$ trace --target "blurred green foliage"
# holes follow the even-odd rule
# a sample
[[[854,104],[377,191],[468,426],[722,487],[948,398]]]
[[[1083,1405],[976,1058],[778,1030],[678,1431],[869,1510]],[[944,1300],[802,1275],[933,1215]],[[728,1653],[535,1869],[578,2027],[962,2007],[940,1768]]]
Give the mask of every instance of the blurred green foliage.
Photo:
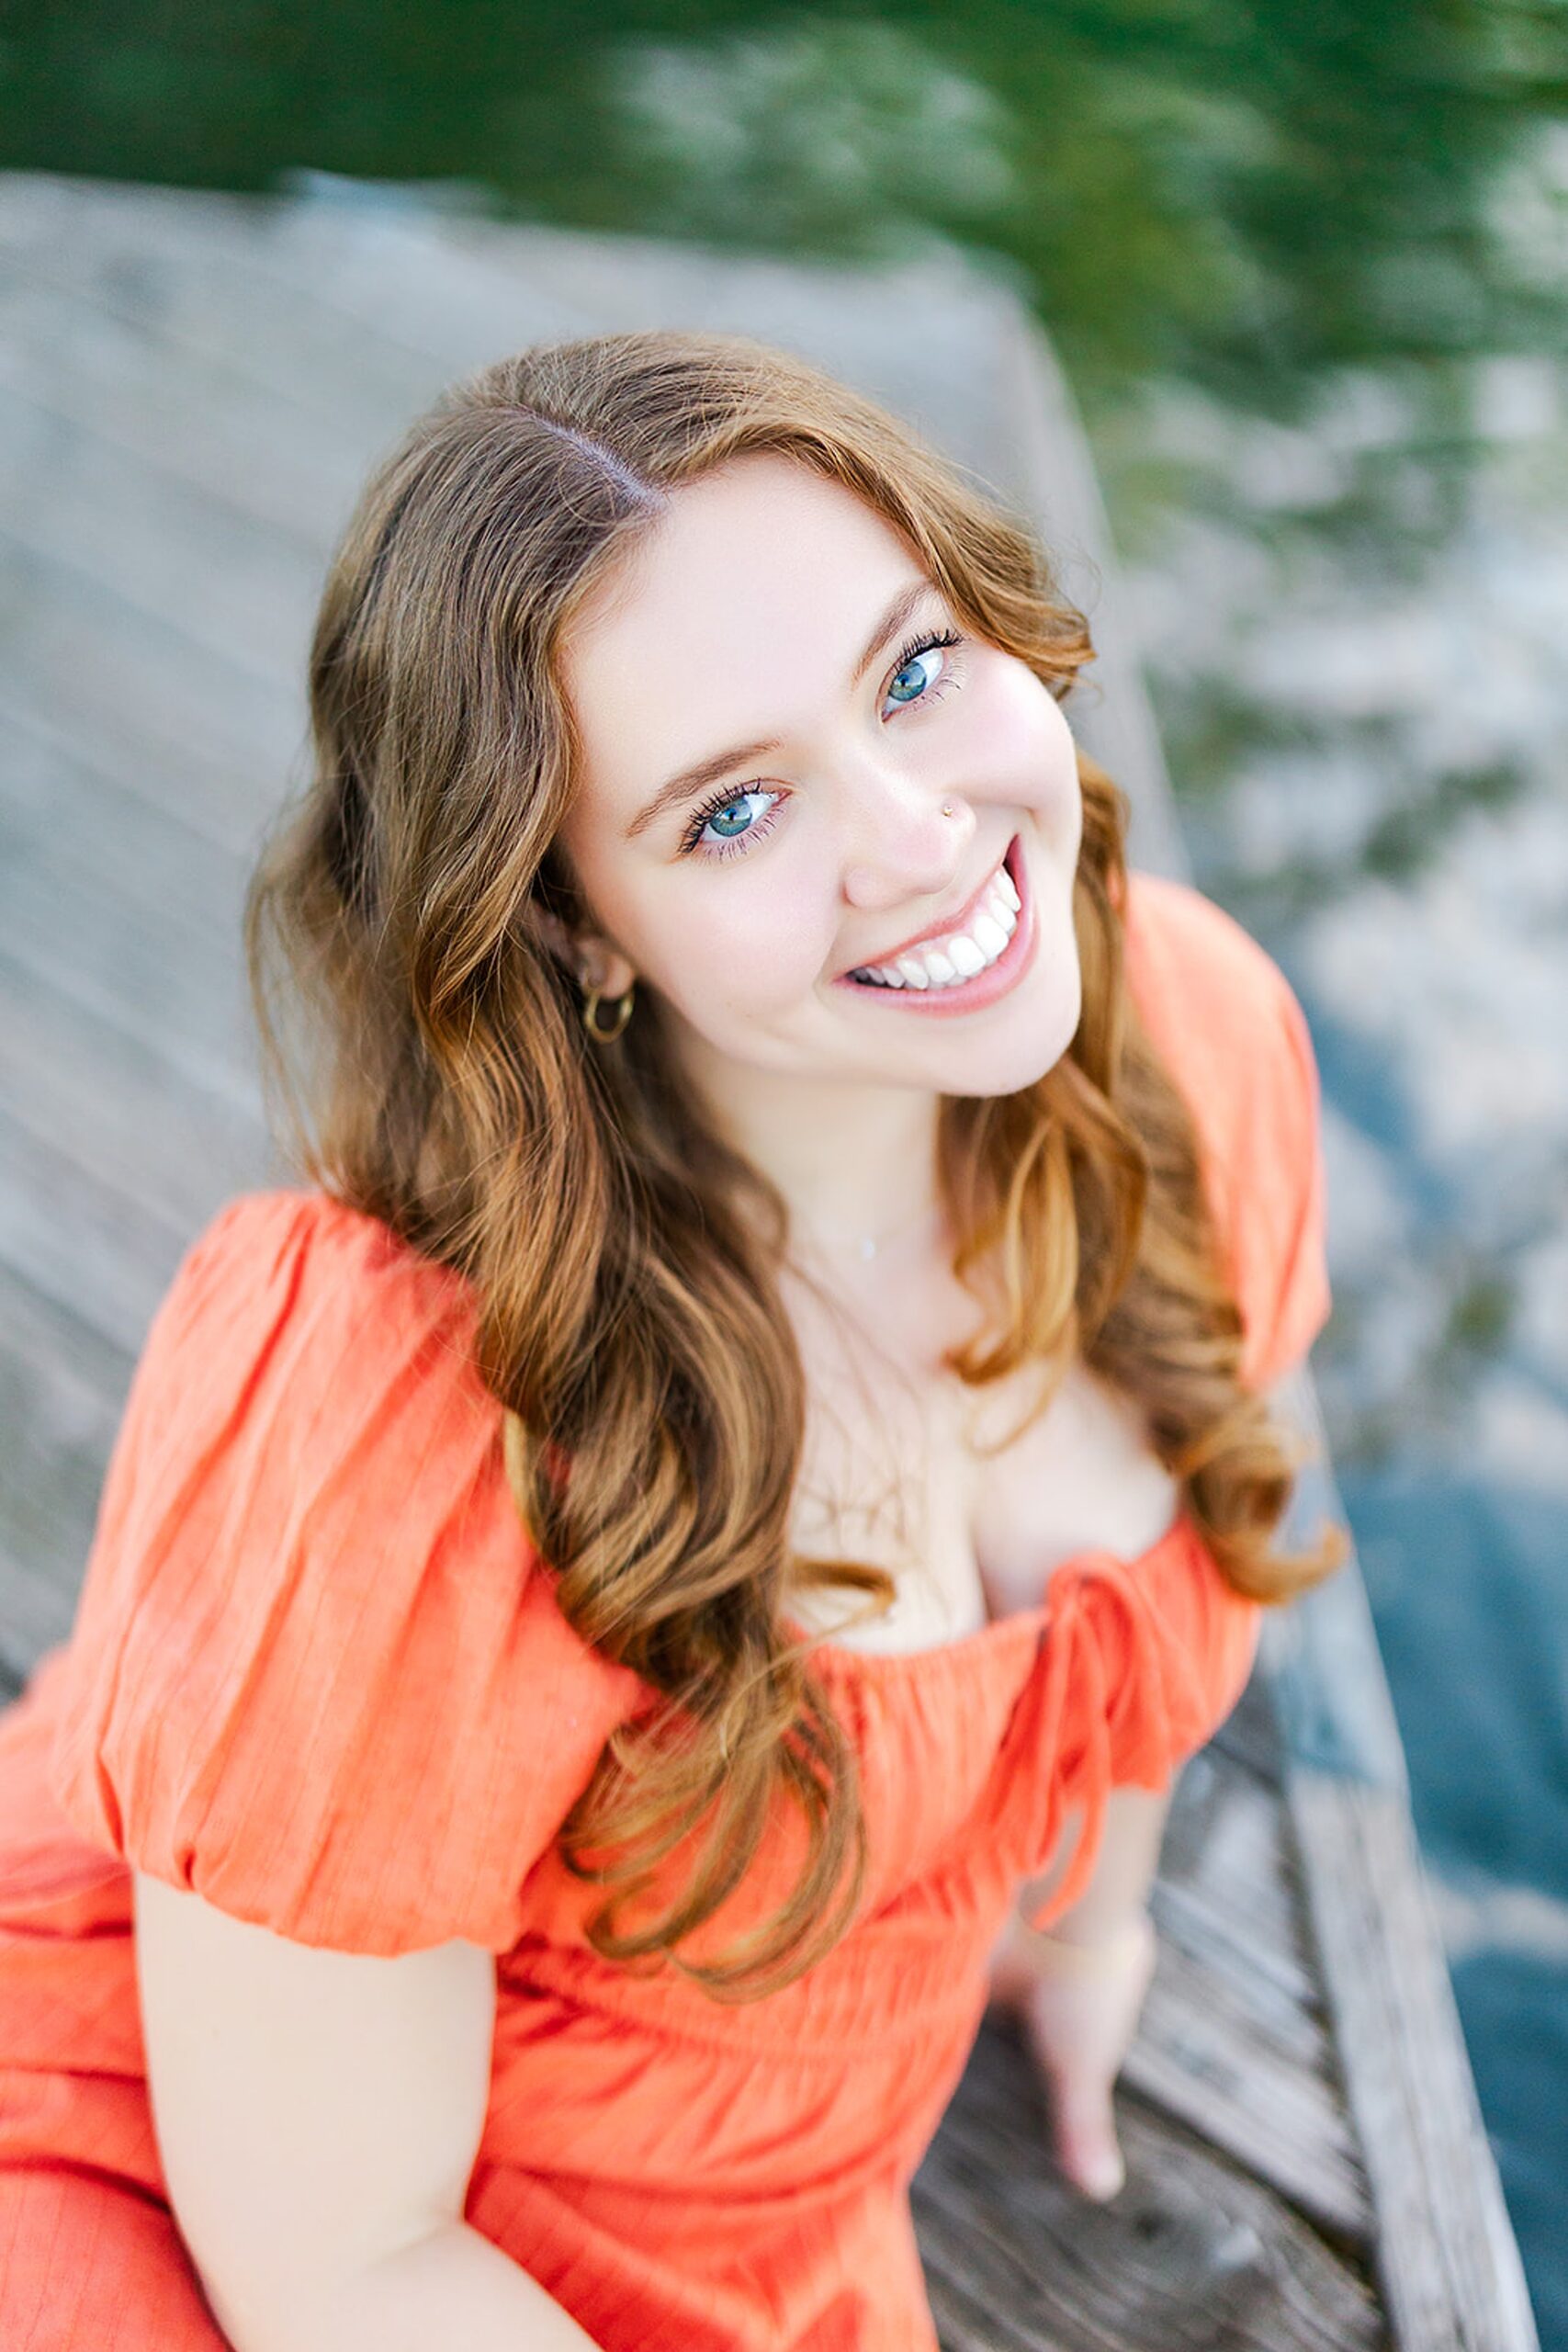
[[[1568,28],[1560,0],[1116,0],[812,9],[600,0],[592,12],[554,0],[209,0],[200,11],[152,0],[25,0],[9,7],[0,42],[0,164],[240,191],[269,188],[298,169],[385,181],[460,181],[502,210],[537,220],[823,255],[894,255],[935,234],[998,254],[1049,324],[1091,416],[1138,378],[1178,375],[1257,412],[1298,413],[1323,371],[1371,362],[1429,370],[1478,349],[1541,348],[1562,334],[1557,274],[1497,216],[1500,175],[1530,169],[1532,141],[1566,112]]]
[[[1568,355],[1568,0],[968,0],[965,6],[737,6],[736,0],[209,0],[202,11],[154,0],[7,0],[0,32],[0,166],[246,192],[366,183],[507,218],[819,259],[913,265],[957,246],[1015,289],[1045,324],[1078,396],[1122,555],[1155,555],[1179,517],[1202,516],[1221,578],[1239,549],[1265,552],[1271,611],[1324,555],[1361,584],[1413,580],[1450,537],[1486,435],[1477,362],[1497,355]],[[1225,797],[1250,763],[1347,740],[1345,713],[1306,719],[1246,674],[1231,643],[1204,653],[1184,641],[1156,683],[1173,775],[1212,888],[1258,922],[1290,920],[1336,884],[1316,854],[1290,860],[1270,881],[1227,873]],[[1395,741],[1356,744],[1386,806],[1364,857],[1384,877],[1409,877],[1481,790],[1473,778],[1416,776]]]

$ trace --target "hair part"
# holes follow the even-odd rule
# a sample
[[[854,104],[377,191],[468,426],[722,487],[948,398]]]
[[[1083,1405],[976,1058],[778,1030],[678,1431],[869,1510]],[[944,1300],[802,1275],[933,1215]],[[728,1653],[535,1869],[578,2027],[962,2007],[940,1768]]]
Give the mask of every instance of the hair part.
[[[665,512],[672,491],[745,454],[773,452],[840,484],[891,525],[969,628],[1025,662],[1059,700],[1092,652],[1084,618],[1058,595],[1033,537],[881,408],[795,356],[740,336],[650,331],[536,345],[454,385],[371,476],[330,569],[309,655],[313,776],[265,845],[247,893],[244,933],[265,1072],[306,1178],[468,1279],[479,1299],[478,1369],[504,1410],[505,1467],[525,1532],[579,1635],[644,1679],[656,1703],[614,1735],[560,1835],[567,1867],[609,1892],[587,1927],[594,1950],[628,1965],[673,1966],[719,2002],[761,1998],[822,1959],[852,1924],[866,1879],[865,1833],[854,1749],[783,1620],[791,1592],[829,1585],[893,1600],[887,1569],[794,1555],[788,1528],[806,1424],[806,1375],[777,1280],[788,1209],[773,1184],[723,1141],[677,1069],[655,995],[609,1055],[585,1038],[573,981],[541,915],[576,932],[589,917],[557,842],[581,755],[558,659],[573,617]],[[1080,753],[1084,827],[1072,909],[1084,985],[1078,1034],[1051,1072],[1014,1095],[942,1100],[938,1169],[963,1281],[992,1286],[998,1336],[948,1359],[976,1387],[1035,1361],[1051,1370],[1039,1411],[1074,1355],[1145,1408],[1152,1439],[1226,1579],[1260,1601],[1284,1601],[1340,1565],[1336,1530],[1310,1555],[1271,1548],[1296,1465],[1263,1402],[1239,1385],[1242,1327],[1204,1201],[1190,1113],[1139,1022],[1122,978],[1125,797]],[[774,1912],[716,1954],[710,1923],[748,1876],[782,1798],[807,1833],[800,1875]],[[303,1015],[290,1057],[273,1019],[268,973],[276,958],[285,1006]],[[666,1897],[637,1927],[625,1914],[649,1893]]]

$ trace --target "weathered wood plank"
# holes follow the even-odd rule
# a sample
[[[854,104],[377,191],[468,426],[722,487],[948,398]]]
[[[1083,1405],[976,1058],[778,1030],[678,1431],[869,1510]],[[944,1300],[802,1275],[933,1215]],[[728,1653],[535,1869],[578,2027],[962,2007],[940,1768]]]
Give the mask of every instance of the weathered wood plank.
[[[458,366],[450,349],[420,343],[422,311],[417,300],[395,300],[372,319],[347,317],[326,300],[303,254],[291,268],[286,258],[301,242],[298,208],[289,202],[209,194],[199,232],[193,234],[189,198],[179,192],[123,184],[78,182],[16,174],[6,178],[0,254],[12,275],[87,304],[156,343],[171,370],[232,375],[279,402],[286,413],[357,422],[371,440],[392,437]],[[347,226],[342,216],[321,228],[320,245],[328,250]],[[267,265],[275,247],[286,256],[282,271]]]
[[[1540,2344],[1527,2287],[1480,2109],[1408,1806],[1407,1779],[1393,1712],[1359,1573],[1345,1572],[1266,1627],[1268,1664],[1280,1709],[1288,1812],[1303,1856],[1308,1906],[1352,2112],[1377,2211],[1377,2267],[1397,2344],[1412,2352],[1530,2352]],[[1315,1399],[1304,1382],[1292,1392],[1293,1410],[1319,1456],[1300,1474],[1286,1529],[1304,1537],[1325,1510],[1343,1521]]]
[[[997,2346],[1018,2352],[1372,2352],[1387,2341],[1375,2294],[1359,2269],[1270,2191],[1179,2124],[1124,2092],[1117,2098],[1117,2126],[1128,2164],[1128,2186],[1109,2207],[1082,2201],[1061,2183],[1048,2156],[1048,2116],[1011,2021],[988,2017],[938,2137],[910,2187],[933,2314],[947,2352]]]
[[[234,933],[243,887],[239,868],[175,820],[130,804],[49,746],[10,729],[0,716],[0,757],[6,761],[6,797],[0,804],[0,933],[8,960],[28,978],[84,1008],[101,1024],[189,1078],[194,1086],[246,1116],[257,1096],[245,994]]]
[[[0,1484],[0,1688],[14,1692],[44,1649],[68,1634],[95,1522],[104,1468],[120,1419],[134,1359],[32,1285],[11,1266],[0,1263],[0,1427],[5,1432],[6,1474]]]
[[[14,266],[0,281],[0,392],[14,405],[7,430],[31,412],[34,429],[104,444],[130,462],[197,494],[241,532],[252,525],[294,536],[313,552],[333,518],[344,522],[365,466],[363,422],[351,429],[323,409],[260,387],[215,354],[202,367],[177,368],[164,339],[97,303],[25,275]]]
[[[1279,1799],[1232,1761],[1212,1748],[1195,1758],[1179,1782],[1151,1905],[1162,1938],[1156,1973],[1123,2075],[1125,2087],[1182,2121],[1281,2195],[1320,2230],[1365,2252],[1375,2231],[1367,2178],[1345,2109],[1334,2048],[1305,1944],[1297,1859]]]
[[[1396,1795],[1307,1770],[1290,1782],[1291,1815],[1309,1863],[1309,1891],[1315,1930],[1330,1984],[1350,2104],[1374,2186],[1379,2219],[1379,2272],[1398,2342],[1427,2352],[1489,2352],[1490,2346],[1534,2347],[1539,2340],[1464,2049],[1461,2030],[1405,1808]]]
[[[139,1351],[152,1307],[192,1236],[175,1218],[131,1201],[102,1172],[95,1173],[36,1137],[0,1102],[0,1158],[9,1175],[0,1197],[0,1266],[17,1271],[42,1294],[125,1351]]]
[[[0,954],[0,1094],[16,1106],[15,1120],[38,1147],[97,1178],[107,1191],[171,1231],[193,1233],[231,1192],[246,1189],[266,1148],[261,1120],[236,1112],[227,1101],[193,1086],[180,1070],[141,1040],[110,1031],[74,1002],[20,972],[9,957]],[[9,1177],[0,1171],[0,1194],[10,1190]],[[84,1302],[68,1300],[80,1314]]]
[[[0,514],[8,542],[67,564],[147,613],[183,628],[213,661],[226,663],[243,677],[302,673],[312,604],[320,583],[320,552],[290,532],[252,517],[241,531],[232,517],[175,477],[90,436],[0,390],[0,447],[6,458],[0,482]]]
[[[1233,1713],[1215,1735],[1212,1746],[1247,1768],[1262,1783],[1277,1790],[1282,1783],[1283,1762],[1274,1703],[1267,1677],[1255,1674]]]
[[[305,733],[303,683],[295,679],[241,677],[215,663],[181,628],[140,610],[59,560],[6,544],[0,534],[5,586],[4,626],[0,640],[0,715],[16,731],[68,754],[107,785],[182,822],[233,858],[247,858]]]

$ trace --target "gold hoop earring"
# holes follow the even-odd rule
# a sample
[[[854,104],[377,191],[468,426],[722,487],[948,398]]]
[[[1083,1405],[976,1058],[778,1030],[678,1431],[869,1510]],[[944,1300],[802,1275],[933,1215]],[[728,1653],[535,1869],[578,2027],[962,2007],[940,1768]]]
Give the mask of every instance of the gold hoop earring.
[[[618,1001],[615,1025],[608,1029],[601,1029],[597,1018],[598,1008],[602,1000],[601,990],[592,989],[585,990],[582,1012],[583,1024],[597,1043],[605,1044],[613,1041],[622,1034],[631,1015],[635,995],[635,980]]]

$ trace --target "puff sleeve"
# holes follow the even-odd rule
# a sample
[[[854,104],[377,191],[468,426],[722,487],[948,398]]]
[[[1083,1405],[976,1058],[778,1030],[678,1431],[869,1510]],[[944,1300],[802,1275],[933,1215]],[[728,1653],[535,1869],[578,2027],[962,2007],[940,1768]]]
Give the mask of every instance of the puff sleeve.
[[[637,1679],[586,1646],[559,1614],[503,1475],[501,1408],[479,1380],[467,1345],[473,1297],[458,1275],[418,1257],[385,1226],[320,1193],[275,1192],[231,1200],[186,1252],[150,1327],[107,1472],[64,1675],[50,1770],[54,1796],[78,1832],[137,1868],[302,1943],[389,1956],[459,1938],[504,1952],[524,1932],[524,1883],[590,1775]]]
[[[1305,1014],[1279,966],[1231,915],[1191,887],[1158,876],[1130,874],[1125,928],[1128,979],[1138,1011],[1191,1110],[1199,1136],[1203,1185],[1219,1231],[1243,1323],[1242,1385],[1264,1391],[1303,1361],[1330,1316],[1319,1076]]]

